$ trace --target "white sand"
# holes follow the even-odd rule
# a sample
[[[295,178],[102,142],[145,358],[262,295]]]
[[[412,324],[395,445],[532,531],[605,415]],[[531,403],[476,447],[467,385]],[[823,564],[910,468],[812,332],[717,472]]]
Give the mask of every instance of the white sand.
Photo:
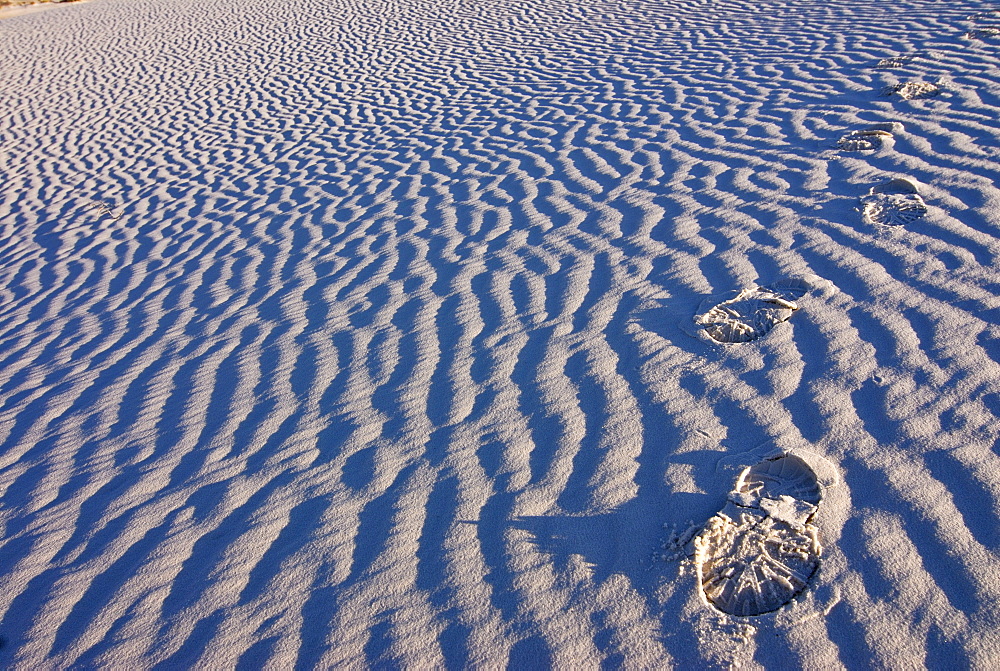
[[[976,0],[641,0],[607,3],[584,0],[100,0],[0,20],[0,631],[2,668],[549,667],[994,668],[1000,657],[1000,53],[1000,17]],[[716,513],[739,509],[798,534],[795,598],[772,613],[743,617],[726,614],[707,601],[697,579],[723,549],[704,529],[731,529]],[[732,488],[742,470],[778,449],[809,455],[818,482],[760,496]],[[727,313],[760,338],[727,346],[687,334],[703,300],[758,287]],[[773,295],[805,276],[821,277],[829,290]],[[717,566],[749,565],[727,554]]]
[[[13,17],[37,12],[57,7],[64,6],[64,2],[73,2],[78,3],[90,1],[88,0],[62,0],[50,1],[42,0],[38,2],[26,2],[23,4],[16,2],[12,4],[8,4],[0,2],[0,19]]]

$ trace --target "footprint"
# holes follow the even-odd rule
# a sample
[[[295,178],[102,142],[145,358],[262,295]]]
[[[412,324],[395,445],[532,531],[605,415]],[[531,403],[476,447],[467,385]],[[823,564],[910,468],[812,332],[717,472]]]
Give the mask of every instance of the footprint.
[[[822,550],[817,527],[813,522],[823,498],[824,489],[836,483],[835,470],[829,462],[817,455],[801,452],[781,452],[743,470],[723,510],[711,518],[702,532],[696,537],[694,558],[700,587],[707,601],[720,611],[737,616],[755,616],[777,610],[794,599],[806,589],[820,567]],[[817,469],[824,473],[824,482],[817,475]]]
[[[838,142],[838,147],[844,151],[864,151],[877,150],[894,140],[894,133],[903,133],[903,124],[896,122],[873,124],[865,129],[854,131],[842,137]]]
[[[971,39],[987,40],[1000,38],[1000,27],[992,26],[988,26],[968,31],[965,35],[966,38]]]
[[[738,292],[729,299],[718,302],[718,297],[704,300],[694,319],[695,329],[691,333],[697,337],[707,337],[717,343],[729,344],[750,342],[763,336],[778,324],[788,320],[798,308],[797,299],[822,284],[829,285],[827,281],[813,275],[804,278],[779,281],[769,286],[754,286]]]
[[[897,178],[872,187],[867,195],[861,198],[861,212],[865,223],[884,226],[896,226],[910,224],[924,217],[928,210],[919,192],[917,181],[907,178]]]
[[[885,58],[878,61],[876,68],[883,69],[889,69],[900,68],[907,64],[913,60],[913,56],[899,56],[895,57]]]
[[[907,100],[925,99],[934,97],[939,95],[942,91],[941,87],[936,84],[920,81],[913,81],[885,87],[882,91],[882,96],[897,96]]]

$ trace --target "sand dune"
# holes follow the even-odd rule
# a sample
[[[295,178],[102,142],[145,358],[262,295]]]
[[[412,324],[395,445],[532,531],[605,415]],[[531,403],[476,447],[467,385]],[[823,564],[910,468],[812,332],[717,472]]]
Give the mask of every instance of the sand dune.
[[[1000,189],[1000,12],[977,1],[716,0],[494,2],[263,0],[97,0],[0,20],[0,524],[0,665],[13,668],[627,667],[990,668],[1000,657]],[[782,593],[767,576],[759,599],[728,582],[768,543],[720,543],[711,534],[741,524],[737,507],[754,528],[789,528],[800,563]],[[726,314],[746,337],[704,337]],[[770,458],[806,454],[809,469],[771,466]],[[760,484],[795,475],[794,488]]]

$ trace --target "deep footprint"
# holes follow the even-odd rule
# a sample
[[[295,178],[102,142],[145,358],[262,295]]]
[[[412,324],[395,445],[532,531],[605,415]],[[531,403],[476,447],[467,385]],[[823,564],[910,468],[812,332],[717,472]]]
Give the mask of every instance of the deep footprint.
[[[821,284],[830,284],[816,277],[780,281],[768,286],[754,286],[740,291],[727,300],[709,299],[703,302],[698,312],[694,317],[695,330],[694,335],[702,334],[717,343],[729,344],[750,342],[764,336],[778,324],[788,320],[798,308],[796,300]]]
[[[897,178],[872,187],[867,195],[861,198],[861,212],[865,223],[884,226],[897,226],[910,224],[924,217],[928,210],[919,192],[918,184],[913,180],[905,178]]]
[[[790,453],[782,453],[745,469],[740,475],[725,507],[711,519],[695,541],[695,561],[700,586],[707,601],[720,611],[737,616],[754,616],[775,611],[790,602],[805,590],[819,569],[822,550],[814,520],[823,497],[823,488],[813,468],[801,457]],[[820,456],[809,455],[831,468]]]

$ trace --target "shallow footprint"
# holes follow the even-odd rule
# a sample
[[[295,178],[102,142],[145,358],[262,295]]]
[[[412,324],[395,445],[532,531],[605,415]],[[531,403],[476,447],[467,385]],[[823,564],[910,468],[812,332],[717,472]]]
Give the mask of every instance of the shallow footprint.
[[[861,212],[865,223],[884,226],[898,226],[912,223],[924,217],[928,210],[920,194],[916,181],[906,178],[897,178],[872,187],[867,195],[861,198]]]
[[[765,335],[778,324],[788,320],[798,308],[797,299],[826,281],[814,276],[780,281],[767,286],[754,286],[740,291],[727,300],[710,299],[704,300],[694,319],[695,330],[692,334],[698,337],[706,336],[714,342],[726,344],[751,342]]]
[[[803,457],[807,454],[782,452],[746,469],[740,475],[725,507],[713,517],[695,540],[695,562],[700,587],[707,601],[720,611],[737,616],[754,616],[778,610],[805,590],[820,566],[822,550],[817,529],[813,522],[822,500],[824,487],[832,485],[836,479],[829,477],[821,483],[813,466],[822,465],[827,473],[834,472],[831,464],[817,455],[808,454],[812,466]]]
[[[988,26],[968,31],[965,36],[970,39],[976,39],[985,41],[1000,38],[1000,27],[994,26]]]
[[[875,67],[879,69],[889,69],[900,68],[912,61],[914,57],[909,55],[893,57],[880,59]]]

